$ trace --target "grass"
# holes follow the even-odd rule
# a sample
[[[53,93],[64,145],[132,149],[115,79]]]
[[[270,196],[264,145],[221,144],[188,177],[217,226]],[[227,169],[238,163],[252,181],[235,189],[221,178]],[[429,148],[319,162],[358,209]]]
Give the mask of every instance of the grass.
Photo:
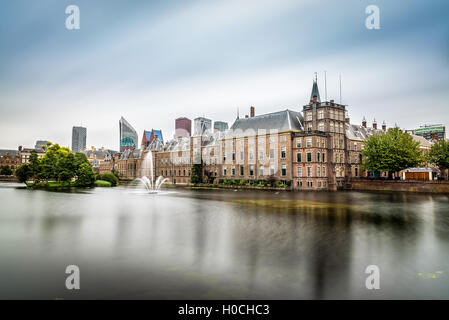
[[[111,187],[112,185],[109,181],[101,180],[96,180],[94,184],[96,188],[97,187]]]

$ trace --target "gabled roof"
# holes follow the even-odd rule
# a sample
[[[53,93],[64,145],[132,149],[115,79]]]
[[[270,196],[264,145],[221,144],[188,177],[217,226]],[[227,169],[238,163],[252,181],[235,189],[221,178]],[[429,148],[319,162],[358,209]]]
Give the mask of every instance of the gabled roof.
[[[268,132],[271,130],[285,131],[288,130],[298,130],[303,131],[303,117],[301,113],[287,109],[282,111],[259,115],[254,117],[236,119],[234,123],[231,128],[234,132],[238,130],[245,131],[252,130],[256,132],[256,134],[258,130],[265,130]]]

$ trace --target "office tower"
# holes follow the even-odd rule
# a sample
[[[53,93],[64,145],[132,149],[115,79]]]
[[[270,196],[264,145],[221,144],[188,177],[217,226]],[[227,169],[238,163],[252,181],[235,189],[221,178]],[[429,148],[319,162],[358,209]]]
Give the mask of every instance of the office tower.
[[[227,122],[219,121],[215,121],[214,124],[214,131],[217,131],[222,132],[227,130],[228,128],[228,124]]]
[[[175,138],[180,138],[187,137],[191,136],[191,131],[192,121],[189,119],[185,117],[180,117],[175,120]]]
[[[138,140],[138,136],[136,131],[123,117],[119,120],[120,142],[120,152],[122,152],[127,149],[135,149],[137,145]]]
[[[78,127],[74,126],[72,129],[72,150],[75,154],[77,152],[81,152],[86,148],[86,144],[87,130],[85,127]]]
[[[211,132],[212,125],[212,121],[209,119],[203,117],[199,117],[194,119],[194,135],[197,136],[206,134]]]

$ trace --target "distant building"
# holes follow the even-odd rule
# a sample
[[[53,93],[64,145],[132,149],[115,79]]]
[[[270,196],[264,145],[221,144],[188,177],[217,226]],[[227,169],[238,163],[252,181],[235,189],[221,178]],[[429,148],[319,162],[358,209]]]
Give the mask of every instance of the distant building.
[[[212,127],[212,121],[209,119],[203,117],[199,117],[194,119],[194,135],[197,136],[203,135],[211,131]]]
[[[21,146],[20,145],[18,149],[21,159],[21,163],[28,163],[29,161],[29,157],[30,157],[32,153],[36,153],[38,157],[38,158],[42,158],[45,154],[45,151],[41,149],[29,148],[24,148]]]
[[[86,144],[87,130],[85,127],[78,127],[74,126],[72,129],[72,150],[75,154],[77,152],[81,152],[86,148]]]
[[[219,121],[215,121],[214,124],[214,132],[219,131],[219,132],[223,132],[227,130],[228,128],[228,124],[227,122]]]
[[[154,140],[154,139],[158,139],[163,145],[163,141],[162,130],[158,130],[152,129],[153,130],[149,131],[144,130],[141,145],[142,150],[146,149]]]
[[[138,141],[138,136],[136,131],[123,117],[119,120],[120,142],[120,152],[122,152],[127,149],[135,149],[137,145]]]
[[[191,131],[192,121],[189,119],[185,117],[180,117],[182,118],[177,118],[175,121],[175,138],[182,138],[191,136]]]
[[[98,149],[92,146],[91,149],[87,149],[83,151],[89,161],[93,167],[99,167],[100,164],[104,161],[111,161],[112,157],[118,152],[112,150],[106,149],[102,147]]]
[[[429,141],[441,140],[445,140],[446,139],[445,126],[441,124],[437,124],[439,125],[424,125],[417,129],[414,129],[413,132],[414,135],[422,136],[423,137]]]
[[[13,172],[14,172],[17,167],[21,164],[20,152],[17,150],[10,150],[0,149],[0,167],[5,166],[9,166]]]
[[[49,141],[41,140],[37,140],[35,144],[35,149],[38,150],[42,150],[42,146],[46,146]]]

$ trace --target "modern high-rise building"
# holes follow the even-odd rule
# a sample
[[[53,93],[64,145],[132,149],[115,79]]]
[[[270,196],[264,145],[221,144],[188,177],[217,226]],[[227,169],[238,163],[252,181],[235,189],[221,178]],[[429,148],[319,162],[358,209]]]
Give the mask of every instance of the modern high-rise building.
[[[419,127],[421,128],[415,129],[413,130],[413,134],[423,137],[429,141],[441,140],[445,140],[446,139],[445,126],[441,124],[436,124],[438,125],[424,125]]]
[[[175,138],[180,138],[187,137],[191,136],[191,131],[192,121],[189,119],[185,117],[180,117],[175,120]]]
[[[126,150],[127,149],[135,149],[137,145],[138,141],[138,136],[136,131],[123,117],[119,120],[120,142],[120,152],[122,152]]]
[[[215,121],[214,124],[214,131],[224,132],[225,131],[228,129],[228,124],[227,122],[219,121]]]
[[[212,121],[209,119],[202,117],[198,117],[194,119],[194,135],[197,136],[203,135],[208,132],[211,132],[212,125]]]
[[[72,150],[74,153],[78,152],[82,152],[86,148],[86,144],[87,130],[85,127],[77,127],[75,125],[72,129]]]
[[[143,136],[142,138],[141,147],[142,149],[146,149],[154,140],[154,139],[158,139],[162,145],[163,143],[163,141],[162,130],[157,130],[153,129],[150,131],[144,130]]]

